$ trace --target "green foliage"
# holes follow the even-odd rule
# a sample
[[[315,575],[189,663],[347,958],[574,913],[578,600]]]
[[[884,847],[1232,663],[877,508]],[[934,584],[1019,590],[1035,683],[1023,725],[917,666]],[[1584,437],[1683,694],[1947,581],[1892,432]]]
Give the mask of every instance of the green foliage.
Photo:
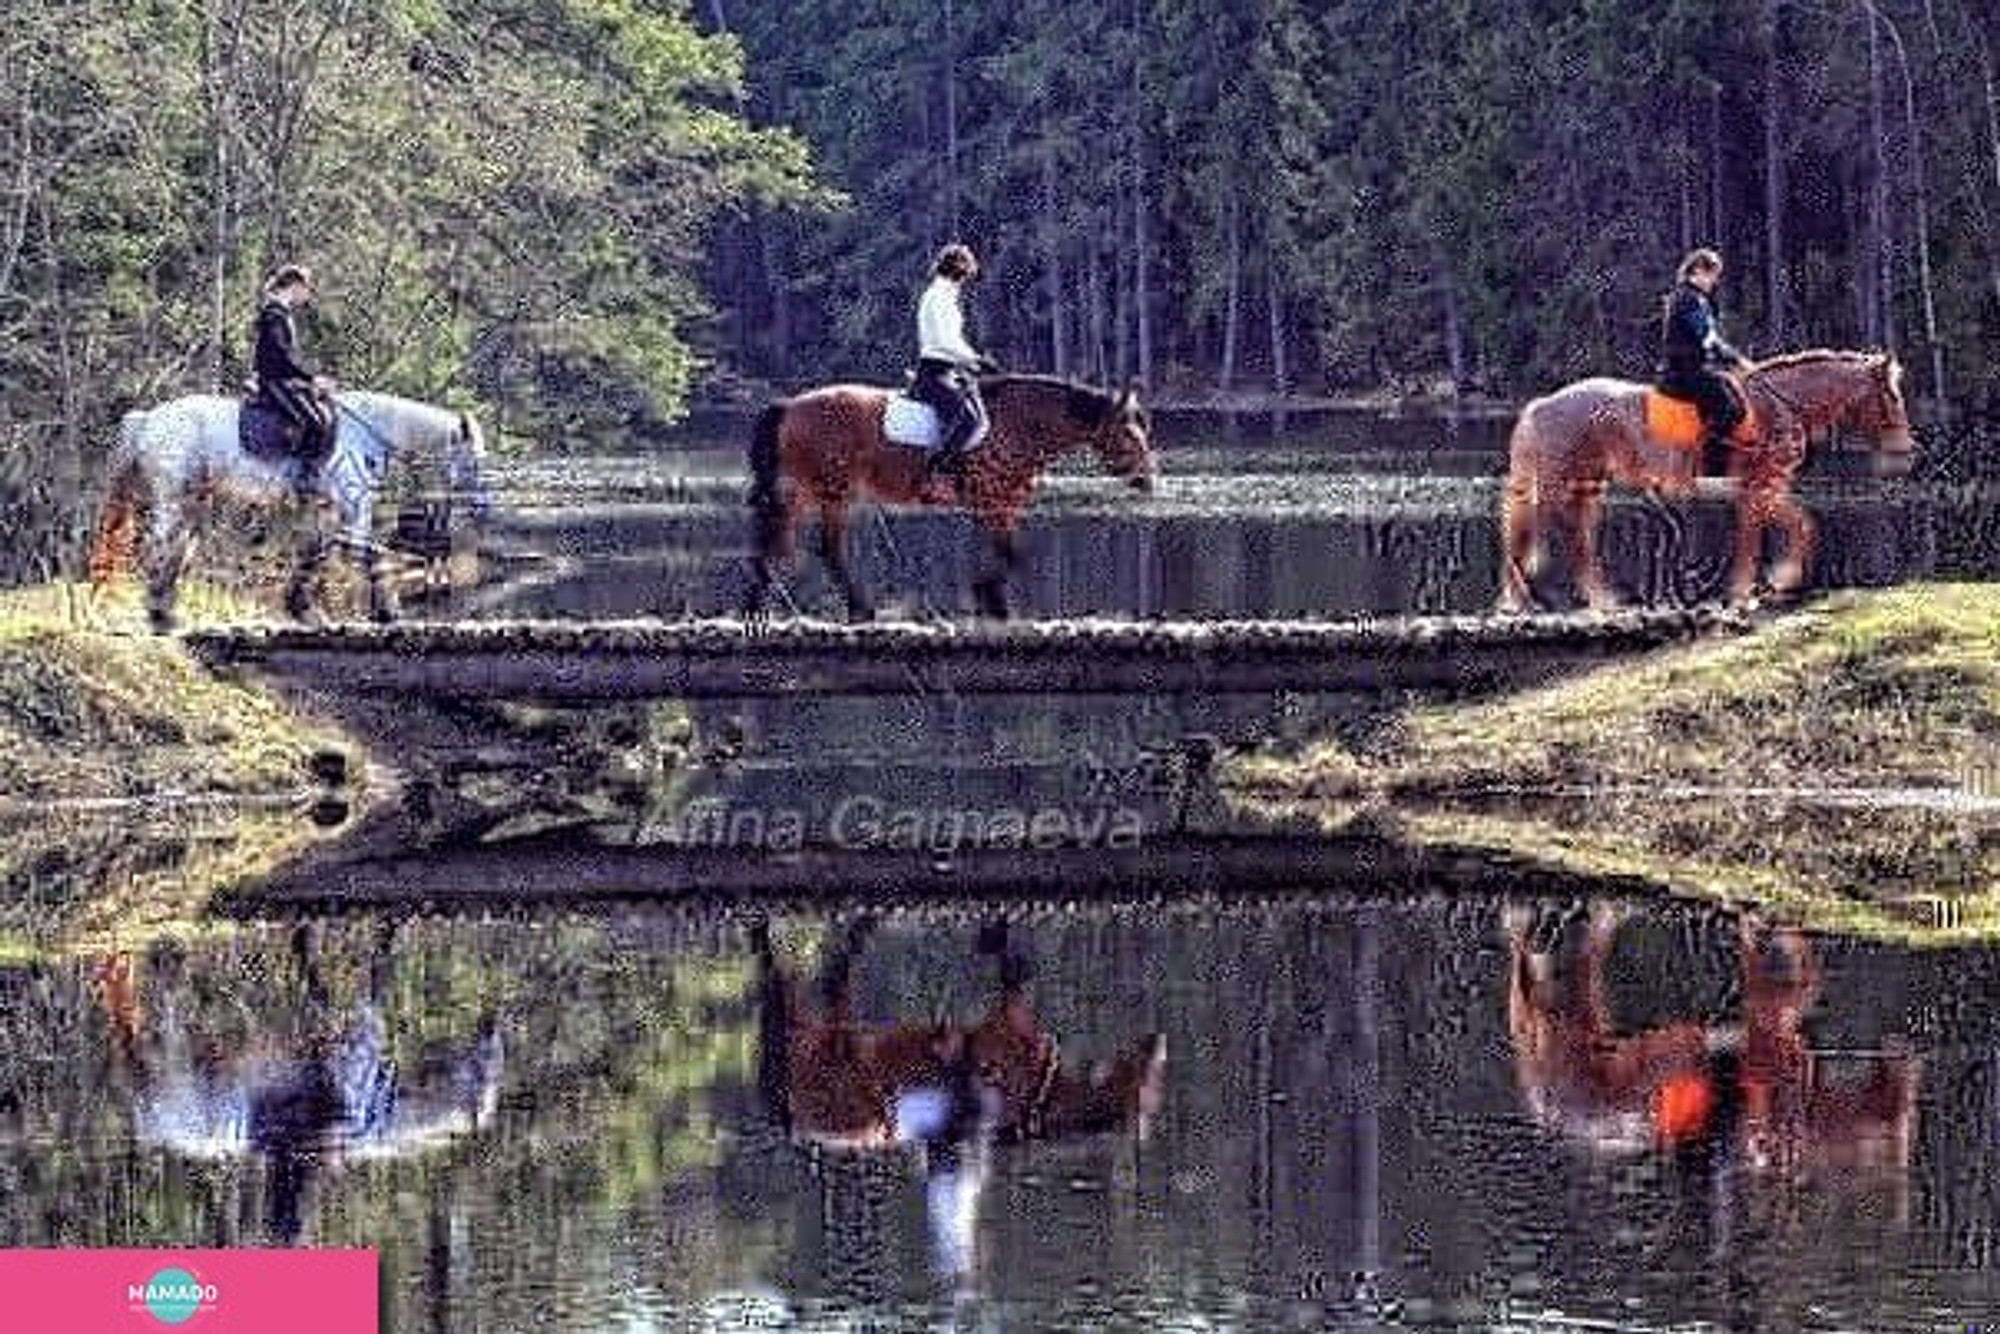
[[[824,204],[803,139],[751,124],[742,113],[743,52],[734,38],[701,35],[682,4],[621,0],[510,0],[490,5],[423,0],[171,0],[135,6],[31,0],[11,12],[0,177],[8,181],[0,243],[0,420],[68,419],[82,438],[105,439],[118,411],[169,392],[236,382],[261,275],[279,261],[304,260],[320,274],[321,301],[307,326],[308,355],[341,379],[422,397],[483,400],[506,431],[538,437],[615,433],[679,417],[702,361],[690,338],[708,308],[698,271],[714,219],[751,201],[774,207]]]

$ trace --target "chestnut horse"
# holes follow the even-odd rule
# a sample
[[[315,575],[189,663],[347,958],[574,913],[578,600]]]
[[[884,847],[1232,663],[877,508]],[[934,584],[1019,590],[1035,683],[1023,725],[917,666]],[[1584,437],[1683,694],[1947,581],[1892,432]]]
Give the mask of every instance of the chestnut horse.
[[[1512,432],[1503,506],[1501,612],[1521,612],[1533,604],[1529,581],[1539,562],[1543,530],[1552,519],[1572,533],[1576,587],[1592,608],[1614,607],[1618,600],[1601,567],[1597,538],[1606,486],[1613,479],[1682,499],[1694,492],[1701,451],[1692,438],[1676,444],[1648,428],[1648,398],[1660,392],[1641,384],[1603,377],[1576,382],[1525,406]],[[1741,374],[1737,382],[1750,411],[1731,444],[1729,469],[1737,484],[1737,530],[1728,597],[1738,605],[1749,601],[1757,584],[1764,527],[1775,524],[1788,536],[1787,548],[1769,583],[1774,594],[1789,595],[1803,582],[1815,535],[1812,520],[1790,494],[1791,479],[1806,455],[1808,433],[1842,423],[1876,438],[1881,472],[1905,472],[1913,446],[1898,361],[1891,354],[1815,350],[1761,361]]]
[[[1162,1035],[1147,1035],[1111,1062],[1081,1076],[1064,1066],[1056,1040],[1041,1030],[1027,997],[1027,962],[1008,944],[1003,926],[990,925],[981,931],[980,951],[1000,958],[1001,992],[986,1014],[970,1028],[947,1022],[864,1026],[853,1017],[848,986],[849,966],[873,924],[865,918],[851,929],[822,972],[817,1009],[773,955],[766,926],[752,926],[752,944],[759,961],[760,1085],[773,1115],[795,1138],[832,1148],[862,1149],[938,1139],[952,1126],[970,1133],[978,1121],[1001,1143],[1063,1138],[1125,1130],[1144,1138],[1161,1096],[1166,1052]]]
[[[1775,933],[1787,976],[1768,969],[1755,924],[1743,918],[1739,944],[1743,1021],[1725,1025],[1683,1020],[1624,1035],[1613,1029],[1602,973],[1620,919],[1617,911],[1594,904],[1574,975],[1558,997],[1550,956],[1528,947],[1528,912],[1510,907],[1505,924],[1509,944],[1508,1023],[1516,1081],[1523,1103],[1535,1121],[1604,1153],[1631,1153],[1701,1144],[1741,1158],[1755,1172],[1784,1180],[1864,1169],[1887,1177],[1902,1201],[1914,1131],[1919,1062],[1903,1050],[1874,1059],[1866,1079],[1840,1082],[1826,1078],[1801,1032],[1802,1019],[1819,994],[1818,968],[1808,943],[1794,930]]]
[[[949,486],[929,478],[927,454],[915,446],[892,443],[885,429],[888,410],[897,396],[887,389],[851,384],[824,386],[767,407],[758,419],[749,453],[756,552],[746,611],[761,616],[778,562],[789,558],[793,526],[808,509],[819,514],[822,553],[855,621],[871,619],[875,609],[848,567],[845,550],[849,506],[866,494],[891,503],[960,504],[974,512],[987,532],[998,567],[977,581],[974,590],[981,613],[1002,618],[1008,613],[1004,579],[1016,560],[1015,531],[1041,473],[1059,458],[1077,448],[1089,447],[1107,470],[1142,491],[1151,489],[1154,470],[1149,418],[1131,387],[1116,395],[1050,377],[1003,375],[981,378],[981,390],[992,423],[984,441],[967,456],[965,475],[955,498]]]
[[[1028,961],[1008,941],[1004,923],[990,923],[980,931],[979,950],[1000,959],[1001,994],[983,1018],[969,1029],[952,1024],[861,1025],[853,1017],[848,981],[852,959],[873,927],[865,917],[852,926],[822,968],[817,1009],[775,961],[766,924],[759,920],[750,930],[759,965],[760,1090],[773,1119],[794,1139],[823,1149],[866,1150],[921,1144],[925,1169],[926,1213],[938,1275],[957,1284],[976,1266],[977,1217],[993,1144],[1127,1131],[1142,1141],[1161,1100],[1165,1040],[1156,1033],[1138,1041],[1124,1054],[1081,1078],[1064,1068],[1056,1041],[1040,1029],[1026,996]]]

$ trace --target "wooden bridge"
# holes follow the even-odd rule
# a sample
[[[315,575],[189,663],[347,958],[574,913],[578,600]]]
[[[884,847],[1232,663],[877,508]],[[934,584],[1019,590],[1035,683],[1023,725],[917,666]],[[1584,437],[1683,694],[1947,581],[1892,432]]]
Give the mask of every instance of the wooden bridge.
[[[1741,612],[1708,608],[1526,617],[1424,617],[1347,621],[1060,621],[842,624],[810,621],[467,622],[337,626],[320,629],[255,627],[190,633],[187,646],[216,671],[252,671],[340,692],[584,704],[655,697],[722,698],[944,694],[1074,695],[1311,693],[1380,695],[1413,692],[1458,695],[1529,685],[1583,666],[1680,642],[1747,632],[1754,620]]]

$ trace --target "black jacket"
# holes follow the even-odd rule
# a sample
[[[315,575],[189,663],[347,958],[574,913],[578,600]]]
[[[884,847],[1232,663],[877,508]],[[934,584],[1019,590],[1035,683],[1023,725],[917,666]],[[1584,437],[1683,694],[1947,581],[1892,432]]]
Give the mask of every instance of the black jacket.
[[[1691,282],[1680,282],[1669,297],[1662,327],[1661,346],[1662,369],[1665,374],[1682,376],[1698,372],[1712,365],[1734,366],[1745,360],[1739,352],[1722,339],[1711,298]]]
[[[291,312],[282,302],[272,299],[264,302],[258,313],[255,326],[254,370],[259,382],[270,383],[287,380],[311,380],[315,373],[300,362],[296,329]]]

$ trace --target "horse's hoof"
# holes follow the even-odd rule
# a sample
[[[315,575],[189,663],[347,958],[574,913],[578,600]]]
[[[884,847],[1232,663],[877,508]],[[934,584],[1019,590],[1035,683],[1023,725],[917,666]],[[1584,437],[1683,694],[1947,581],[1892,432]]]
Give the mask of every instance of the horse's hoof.
[[[877,610],[871,604],[855,604],[849,608],[848,621],[853,624],[871,623],[877,619]]]
[[[148,618],[149,627],[154,634],[165,635],[174,633],[178,627],[178,622],[173,612],[164,608],[156,607],[149,609]]]

